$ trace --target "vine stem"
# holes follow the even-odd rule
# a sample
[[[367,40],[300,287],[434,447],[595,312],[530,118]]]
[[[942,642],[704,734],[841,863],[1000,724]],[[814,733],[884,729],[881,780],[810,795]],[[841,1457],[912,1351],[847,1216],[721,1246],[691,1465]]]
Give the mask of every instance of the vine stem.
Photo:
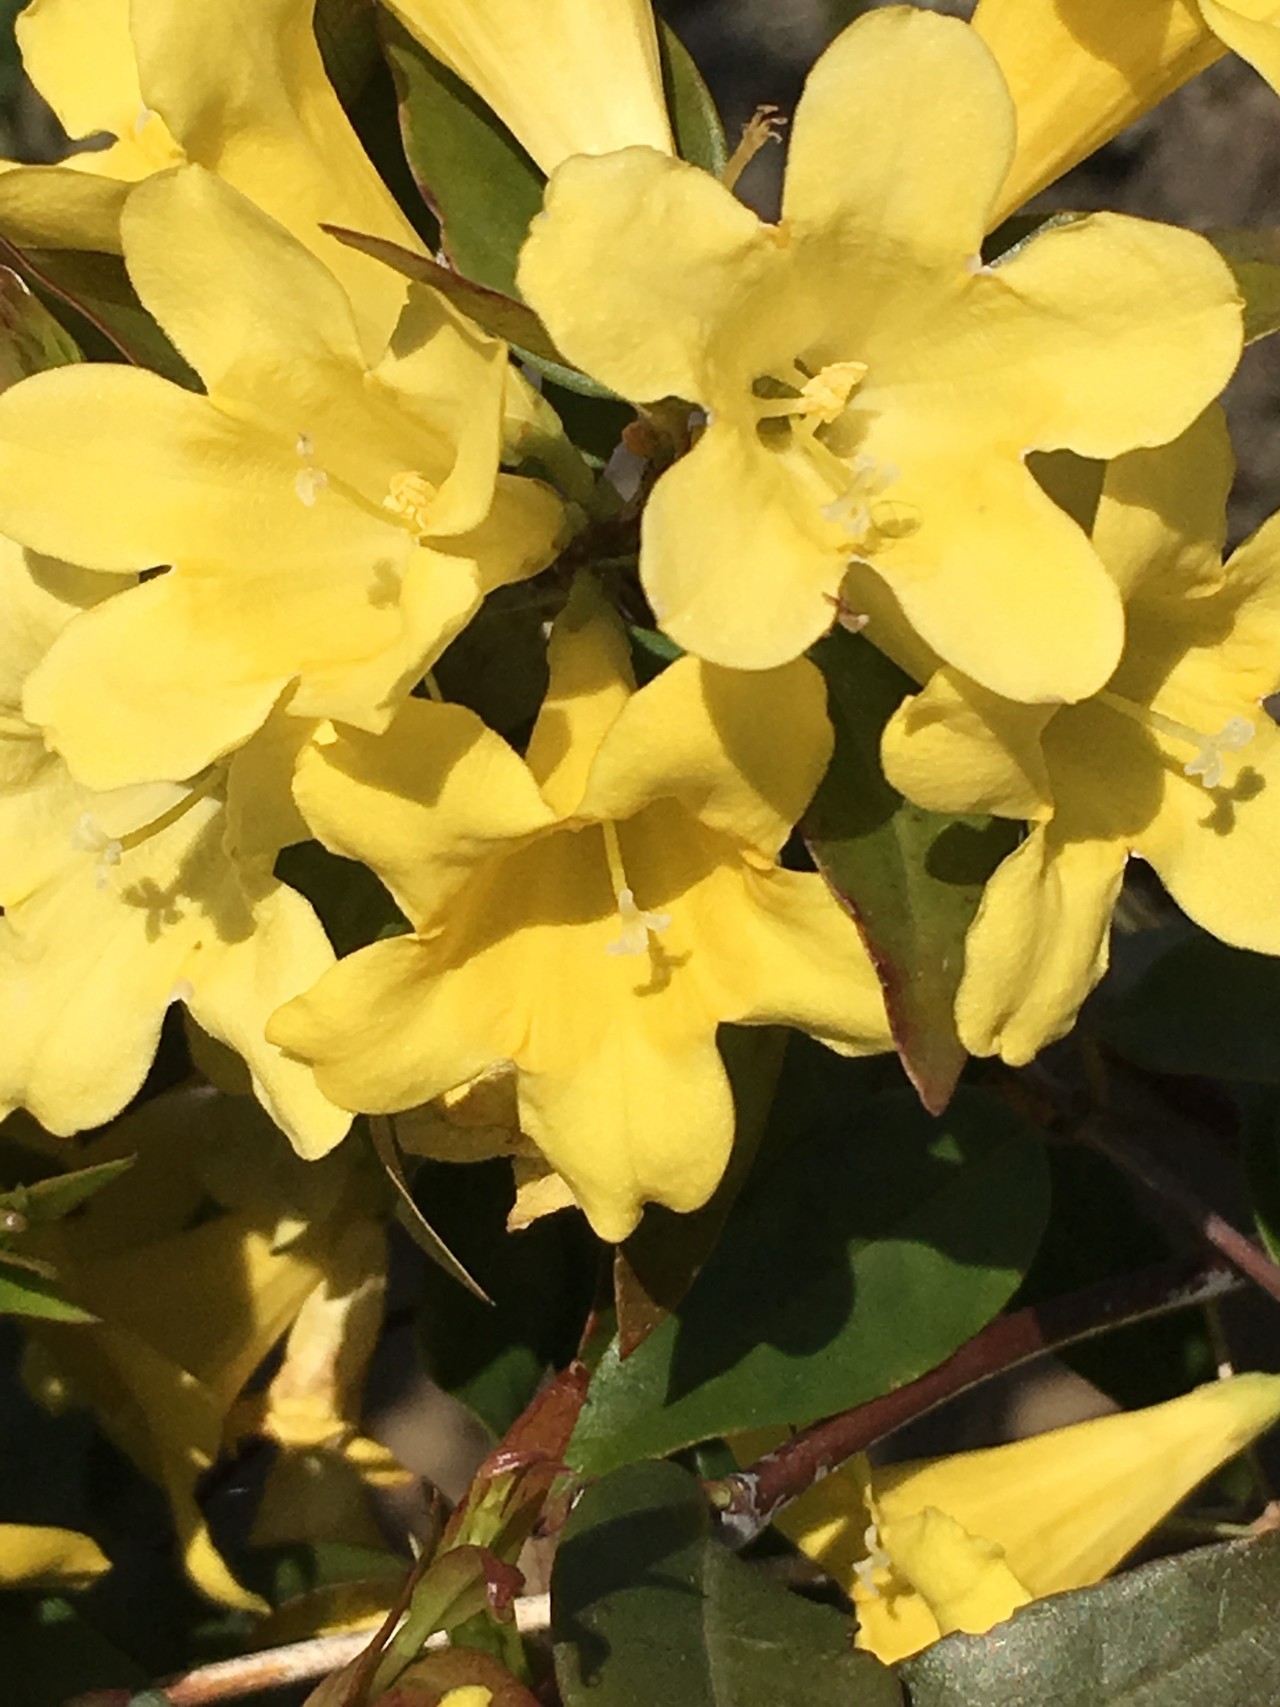
[[[1216,1258],[1208,1263],[1182,1260],[1155,1265],[997,1318],[933,1370],[894,1391],[805,1428],[747,1469],[705,1484],[719,1516],[721,1532],[732,1547],[741,1548],[757,1537],[783,1508],[849,1458],[871,1446],[900,1427],[975,1386],[1049,1352],[1079,1343],[1116,1327],[1209,1302],[1242,1286],[1236,1267]]]

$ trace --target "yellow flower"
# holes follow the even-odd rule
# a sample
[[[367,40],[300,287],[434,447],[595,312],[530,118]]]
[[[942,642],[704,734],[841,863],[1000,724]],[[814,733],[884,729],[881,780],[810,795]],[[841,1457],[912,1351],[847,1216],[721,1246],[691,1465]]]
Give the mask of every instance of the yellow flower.
[[[89,1536],[62,1528],[0,1522],[0,1588],[84,1588],[112,1567],[111,1563]]]
[[[555,174],[520,261],[519,284],[567,356],[624,396],[646,403],[672,394],[704,407],[710,419],[692,451],[659,480],[645,514],[640,572],[662,627],[685,648],[721,665],[764,669],[796,656],[830,626],[846,566],[861,559],[882,576],[915,629],[941,656],[995,690],[1025,701],[1080,699],[1107,680],[1119,654],[1123,622],[1115,589],[1080,530],[1046,498],[1023,464],[1027,451],[1064,446],[1098,458],[1173,438],[1219,391],[1239,355],[1240,312],[1226,268],[1199,237],[1105,213],[1042,234],[998,267],[980,265],[977,250],[1014,150],[1013,106],[991,54],[966,24],[900,6],[872,12],[847,29],[817,62],[795,115],[780,225],[764,225],[711,176],[646,148],[568,162]]]
[[[15,24],[26,70],[73,139],[105,134],[115,139],[106,150],[75,153],[55,168],[6,166],[0,174],[0,227],[18,243],[118,252],[120,216],[131,184],[167,167],[192,161],[216,172],[285,226],[328,265],[350,293],[368,356],[377,359],[406,297],[404,279],[320,230],[322,221],[350,227],[420,250],[420,242],[364,152],[328,80],[312,27],[313,0],[57,0],[32,0]]]
[[[602,1238],[625,1238],[648,1199],[685,1211],[703,1204],[719,1180],[732,1142],[734,1106],[714,1038],[718,1023],[791,1023],[852,1054],[891,1046],[877,981],[855,930],[816,876],[780,869],[776,856],[826,768],[832,740],[820,674],[804,659],[757,678],[683,659],[635,693],[623,633],[583,582],[553,632],[550,687],[524,762],[466,709],[411,700],[382,738],[344,732],[303,757],[294,791],[306,817],[323,842],[377,870],[416,930],[351,955],[270,1021],[271,1039],[313,1065],[324,1091],[349,1108],[388,1113],[426,1102],[506,1060],[516,1065],[520,1125],[569,1185]]]
[[[1280,4],[1275,0],[980,0],[972,24],[991,49],[1007,79],[1017,107],[1018,141],[1013,166],[992,215],[994,224],[1221,56],[1226,47],[1237,52],[1280,89]]]
[[[293,753],[309,727],[269,731],[232,760],[190,783],[143,785],[100,793],[79,785],[19,711],[23,681],[59,633],[117,586],[117,579],[27,557],[14,543],[0,539],[0,598],[7,622],[0,658],[0,1030],[0,1110],[24,1105],[51,1131],[62,1135],[95,1126],[115,1116],[139,1088],[151,1062],[167,1007],[181,1001],[205,1029],[245,1057],[259,1099],[304,1154],[321,1154],[342,1138],[350,1119],[318,1092],[311,1074],[264,1040],[264,1020],[281,1000],[305,987],[334,960],[325,933],[307,901],[274,878],[272,864],[281,844],[306,836],[286,791]]]
[[[778,1519],[778,1526],[843,1585],[855,1601],[859,1619],[858,1644],[892,1664],[954,1630],[983,1633],[1031,1600],[1093,1584],[1111,1572],[1198,1484],[1280,1419],[1280,1375],[1245,1374],[1216,1382],[1160,1406],[1098,1418],[999,1447],[869,1470],[864,1458],[855,1460],[813,1487]]]
[[[118,594],[67,628],[27,686],[26,709],[82,781],[96,788],[191,776],[258,730],[284,693],[290,717],[336,717],[370,730],[386,726],[400,700],[494,586],[533,573],[548,560],[563,517],[559,500],[540,483],[498,473],[507,354],[432,292],[416,286],[390,347],[371,370],[363,361],[347,299],[336,280],[285,231],[202,167],[186,167],[138,186],[124,219],[126,257],[139,294],[201,373],[209,395],[196,395],[140,369],[91,364],[38,374],[0,396],[0,527],[38,551],[119,574],[172,563],[172,570]]]
[[[546,174],[577,153],[597,154],[639,144],[674,153],[665,101],[657,37],[650,0],[541,0],[535,7],[526,0],[388,0],[389,8],[427,49],[473,88],[493,110]]]
[[[1207,931],[1236,946],[1280,954],[1280,883],[1274,854],[1280,842],[1280,731],[1261,704],[1280,680],[1280,518],[1273,518],[1222,567],[1220,553],[1232,460],[1224,428],[1215,410],[1169,448],[1121,457],[1108,472],[1093,538],[1127,600],[1128,638],[1121,664],[1105,689],[1084,703],[1055,711],[1003,702],[950,669],[941,671],[889,722],[883,742],[883,760],[893,783],[920,804],[944,810],[986,811],[1031,821],[1030,834],[993,875],[968,938],[956,1018],[966,1047],[1020,1065],[1071,1027],[1080,1004],[1106,968],[1109,921],[1130,852],[1149,861],[1181,908]]]

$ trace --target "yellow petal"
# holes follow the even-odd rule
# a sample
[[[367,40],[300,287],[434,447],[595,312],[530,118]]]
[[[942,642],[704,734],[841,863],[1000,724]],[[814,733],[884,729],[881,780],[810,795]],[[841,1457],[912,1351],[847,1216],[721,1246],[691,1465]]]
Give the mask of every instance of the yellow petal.
[[[736,672],[683,657],[624,705],[595,753],[579,814],[603,820],[626,819],[657,797],[676,799],[710,828],[750,844],[769,860],[776,858],[820,782],[834,746],[822,674],[805,658],[771,671]]]
[[[526,753],[526,764],[550,809],[563,818],[578,811],[593,763],[603,741],[631,699],[635,684],[625,632],[589,577],[579,577],[552,631],[548,651],[549,683]]]
[[[1222,43],[1245,59],[1275,88],[1280,88],[1280,7],[1272,0],[1197,0],[1204,20]]]
[[[312,830],[334,851],[373,865],[405,912],[419,925],[433,924],[446,915],[456,894],[482,858],[556,822],[520,758],[469,709],[410,700],[384,735],[374,738],[350,731],[302,754],[294,794]]]
[[[548,186],[543,213],[535,219],[520,258],[518,281],[522,295],[537,311],[566,357],[624,396],[646,403],[670,395],[707,402],[708,370],[722,352],[721,319],[762,282],[780,278],[783,254],[767,227],[710,174],[647,148],[628,148],[604,158],[572,158],[556,171]],[[582,313],[581,280],[593,277],[599,291],[596,311]],[[679,233],[679,265],[672,266],[672,233]]]
[[[1221,55],[1221,47],[1209,33],[1196,0],[1128,0],[1120,7],[1111,0],[979,0],[973,26],[992,51],[1009,85],[1017,110],[1017,153],[991,221],[993,225]]]
[[[322,232],[323,222],[349,227],[419,250],[420,242],[364,152],[325,73],[312,22],[313,0],[227,0],[211,11],[176,0],[155,0],[133,11],[131,23],[144,99],[164,120],[190,160],[218,174],[287,227],[331,268],[349,293],[368,353],[375,356],[382,351],[406,296],[406,281],[388,268]]]
[[[880,748],[886,776],[894,787],[918,804],[936,812],[979,812],[1029,820],[1049,816],[1053,805],[1052,787],[1041,747],[1041,735],[1054,710],[1000,699],[953,670],[938,671],[919,694],[906,699],[885,727]]]
[[[932,1506],[945,1511],[972,1533],[990,1538],[1002,1547],[1010,1568],[1035,1597],[1085,1586],[1103,1578],[1206,1477],[1273,1425],[1280,1413],[1280,1376],[1245,1374],[1204,1386],[1180,1398],[1142,1410],[1101,1417],[988,1450],[890,1467],[876,1476],[877,1498],[885,1526]]]
[[[131,136],[145,114],[129,24],[129,0],[32,0],[16,18],[14,28],[26,72],[71,138],[82,139],[104,131],[118,138]]]
[[[844,263],[856,267],[865,250],[906,249],[919,258],[951,263],[977,253],[1014,149],[1014,112],[1003,78],[981,40],[960,21],[898,6],[866,17],[840,34],[810,72],[796,113],[788,152],[783,219],[820,229],[844,250]]]
[[[84,1587],[111,1568],[111,1563],[91,1537],[63,1528],[4,1523],[0,1527],[0,1585],[6,1588],[27,1587]]]
[[[820,496],[814,495],[809,518],[798,501],[793,465],[768,453],[732,423],[714,421],[692,450],[660,479],[646,507],[642,524],[641,577],[660,626],[679,644],[718,665],[756,670],[769,669],[793,658],[832,627],[851,543],[820,521]]]
[[[121,246],[119,227],[124,205],[132,184],[62,166],[26,166],[0,161],[0,228],[11,241],[23,247],[85,249],[119,254]]]
[[[479,93],[547,174],[570,155],[607,153],[636,143],[673,153],[674,149],[666,111],[656,32],[649,0],[596,0],[587,8],[568,0],[552,0],[533,13],[519,0],[391,0],[390,9],[420,42]]]
[[[1179,597],[1187,585],[1220,578],[1222,549],[1226,533],[1226,502],[1234,474],[1234,460],[1222,410],[1215,404],[1177,439],[1157,449],[1133,451],[1108,463],[1092,532],[1093,544],[1126,598],[1148,585],[1155,596]]]
[[[965,968],[956,1003],[957,1028],[967,1050],[974,1055],[999,1055],[1012,1066],[1024,1066],[1048,1043],[1068,1032],[1084,999],[1106,970],[1110,921],[1127,862],[1124,844],[1106,839],[1071,839],[1053,825],[1037,827],[989,880],[965,946]]]

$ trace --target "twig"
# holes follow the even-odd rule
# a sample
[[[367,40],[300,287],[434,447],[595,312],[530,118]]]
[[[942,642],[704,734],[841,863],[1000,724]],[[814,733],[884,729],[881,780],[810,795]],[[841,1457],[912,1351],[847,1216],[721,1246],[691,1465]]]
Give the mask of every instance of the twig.
[[[1155,1159],[1144,1147],[1094,1121],[1080,1128],[1077,1136],[1097,1150],[1151,1195],[1194,1227],[1199,1236],[1240,1273],[1274,1299],[1280,1302],[1280,1268],[1262,1249],[1210,1207],[1190,1185]]]
[[[1236,1289],[1241,1283],[1233,1269],[1220,1262],[1193,1264],[1184,1260],[1160,1264],[997,1318],[938,1367],[897,1390],[803,1429],[749,1469],[706,1484],[727,1542],[743,1547],[764,1530],[780,1510],[853,1455],[970,1388],[1048,1352],[1086,1340],[1115,1327],[1206,1302]]]
[[[375,1632],[331,1635],[214,1663],[192,1670],[142,1694],[143,1701],[169,1707],[211,1707],[288,1685],[319,1680],[353,1662],[369,1646]],[[549,1595],[523,1596],[514,1603],[516,1628],[523,1634],[534,1634],[548,1629],[550,1621]],[[428,1639],[424,1649],[434,1652],[449,1646],[447,1634],[441,1633]]]

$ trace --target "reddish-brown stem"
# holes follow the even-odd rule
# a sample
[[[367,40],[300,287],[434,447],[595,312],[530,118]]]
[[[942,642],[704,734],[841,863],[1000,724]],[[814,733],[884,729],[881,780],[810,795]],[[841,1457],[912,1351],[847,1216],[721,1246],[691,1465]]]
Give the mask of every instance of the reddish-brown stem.
[[[1118,1326],[1209,1301],[1240,1286],[1234,1269],[1221,1262],[1202,1264],[1179,1261],[1162,1264],[997,1318],[935,1369],[890,1393],[803,1429],[748,1469],[708,1484],[708,1493],[719,1512],[722,1531],[732,1546],[743,1547],[763,1531],[778,1512],[844,1461],[936,1407],[997,1374],[1004,1373],[1044,1353],[1077,1343]]]
[[[1081,1129],[1077,1136],[1124,1172],[1152,1197],[1183,1219],[1239,1273],[1280,1302],[1280,1267],[1258,1246],[1206,1203],[1191,1186],[1153,1157],[1145,1147],[1099,1123],[1091,1122]]]

